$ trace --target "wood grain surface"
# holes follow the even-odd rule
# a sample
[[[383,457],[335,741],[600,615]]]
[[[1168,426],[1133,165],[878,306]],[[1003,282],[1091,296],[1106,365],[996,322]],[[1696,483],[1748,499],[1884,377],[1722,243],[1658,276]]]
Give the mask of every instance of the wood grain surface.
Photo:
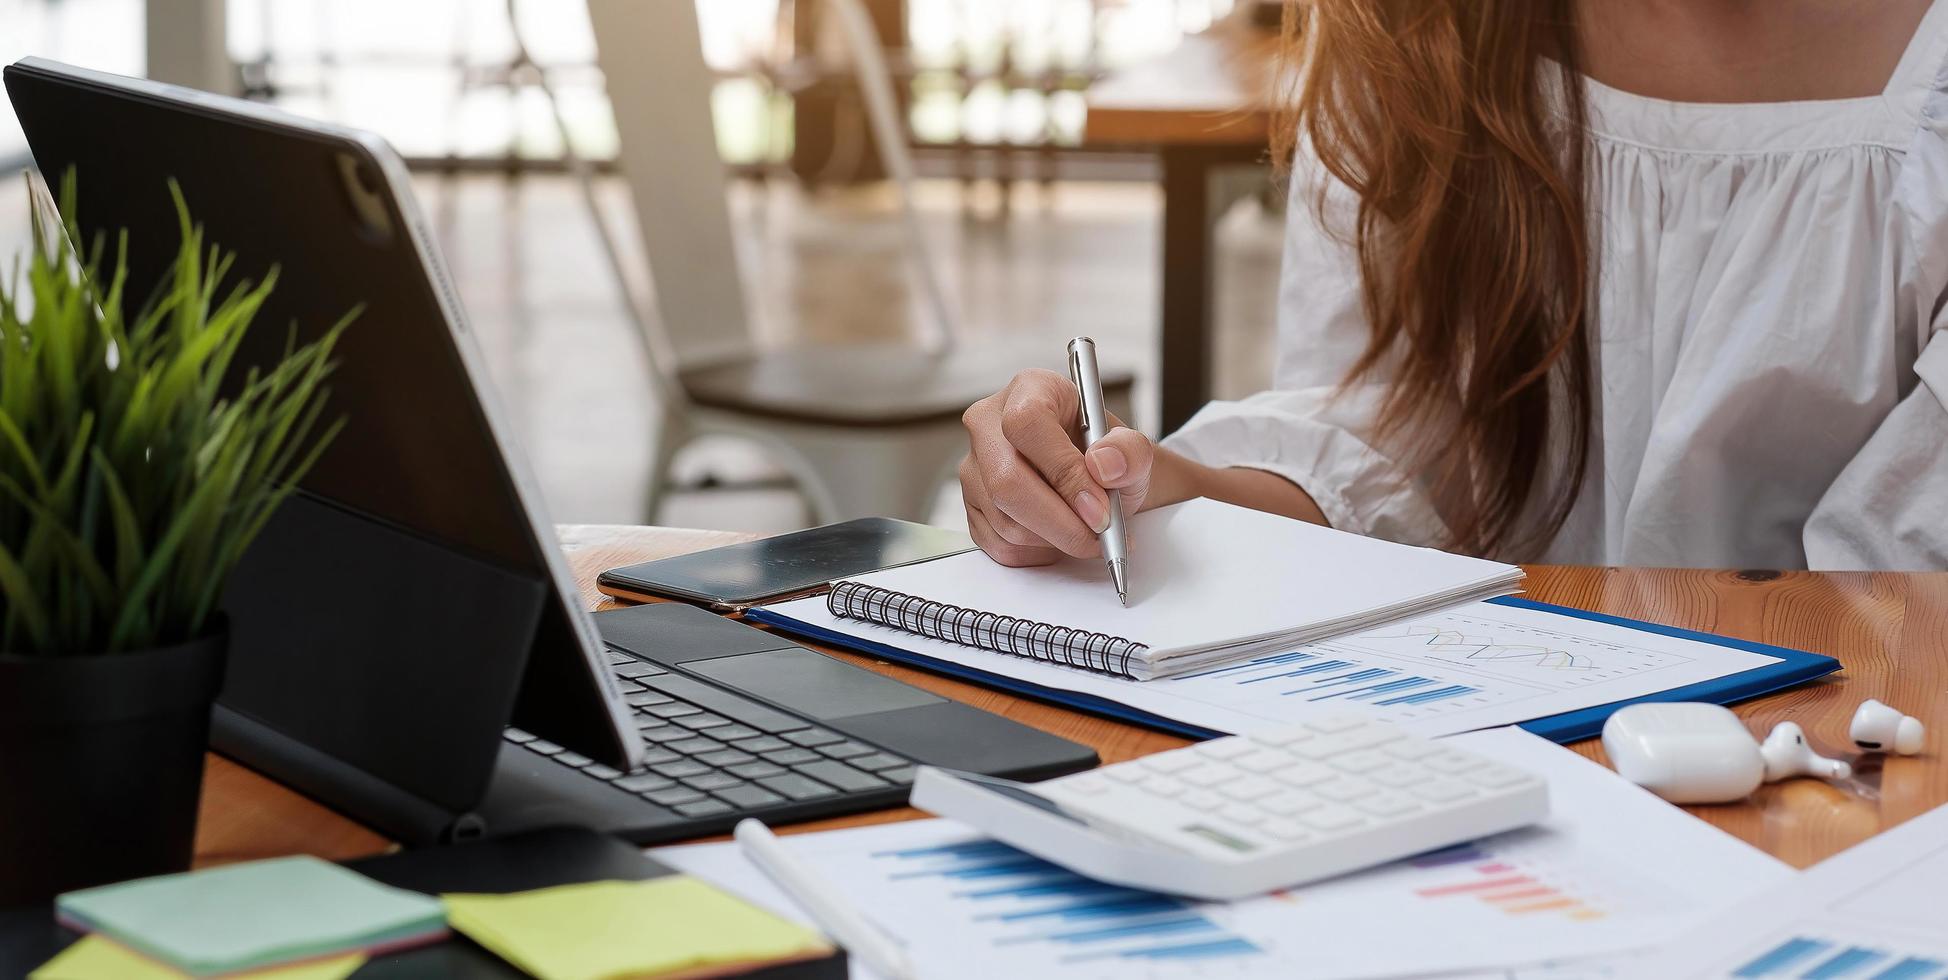
[[[1875,696],[1921,718],[1930,727],[1929,750],[1919,757],[1859,761],[1870,795],[1856,795],[1809,778],[1766,787],[1745,803],[1686,809],[1796,866],[1806,866],[1948,800],[1948,769],[1941,766],[1941,743],[1948,730],[1948,573],[1846,573],[1530,567],[1527,594],[1534,599],[1833,655],[1847,667],[1834,677],[1737,706],[1757,732],[1781,720],[1796,720],[1828,754],[1845,752],[1847,723],[1860,700]],[[378,853],[391,845],[372,831],[256,773],[212,755],[207,773],[197,851],[199,866],[301,852],[338,860]],[[1097,748],[1105,762],[1120,761],[1184,744],[1179,738],[859,656],[834,652],[848,661]],[[575,526],[561,529],[585,599],[595,608],[609,602],[594,589],[594,577],[604,569],[748,539],[751,535],[656,528]],[[794,826],[793,832],[896,821],[923,815],[905,808]],[[1572,748],[1600,762],[1601,746],[1592,739]]]

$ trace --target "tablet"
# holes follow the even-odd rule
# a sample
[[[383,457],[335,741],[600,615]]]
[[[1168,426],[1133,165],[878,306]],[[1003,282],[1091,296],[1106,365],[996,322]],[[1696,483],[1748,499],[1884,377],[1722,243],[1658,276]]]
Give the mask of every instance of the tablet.
[[[609,596],[632,600],[675,599],[703,605],[719,612],[740,612],[752,606],[821,593],[835,581],[882,569],[907,565],[974,549],[974,544],[964,533],[890,518],[864,518],[605,571],[598,578],[598,589]]]

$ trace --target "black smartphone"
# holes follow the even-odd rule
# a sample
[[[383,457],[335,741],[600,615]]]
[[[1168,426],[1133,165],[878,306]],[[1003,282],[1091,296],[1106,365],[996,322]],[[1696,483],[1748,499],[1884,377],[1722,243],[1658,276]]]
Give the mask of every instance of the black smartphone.
[[[822,593],[835,581],[885,568],[898,567],[974,549],[973,541],[961,532],[889,518],[864,518],[605,571],[598,578],[598,589],[607,595],[628,600],[674,599],[699,604],[720,612],[740,612],[752,606]]]

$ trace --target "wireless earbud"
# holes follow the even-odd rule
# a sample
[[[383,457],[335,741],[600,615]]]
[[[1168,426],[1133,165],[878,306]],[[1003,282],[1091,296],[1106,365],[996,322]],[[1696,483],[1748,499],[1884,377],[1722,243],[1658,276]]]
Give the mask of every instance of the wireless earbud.
[[[1758,749],[1764,763],[1765,781],[1771,782],[1795,776],[1805,775],[1828,779],[1847,779],[1851,774],[1851,766],[1845,762],[1820,756],[1809,745],[1800,726],[1790,721],[1778,723]]]
[[[1908,716],[1876,699],[1868,699],[1859,706],[1852,720],[1849,734],[1857,748],[1870,752],[1892,752],[1903,755],[1915,754],[1921,749],[1924,738],[1924,727],[1916,717]]]

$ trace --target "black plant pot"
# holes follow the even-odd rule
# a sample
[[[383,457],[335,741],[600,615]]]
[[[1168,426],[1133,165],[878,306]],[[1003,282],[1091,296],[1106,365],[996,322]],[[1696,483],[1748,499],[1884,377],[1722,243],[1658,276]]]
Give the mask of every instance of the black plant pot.
[[[66,890],[187,869],[191,860],[212,705],[221,686],[228,631],[220,621],[206,637],[174,646],[120,654],[42,658],[0,654],[0,856],[0,905],[45,900]]]

